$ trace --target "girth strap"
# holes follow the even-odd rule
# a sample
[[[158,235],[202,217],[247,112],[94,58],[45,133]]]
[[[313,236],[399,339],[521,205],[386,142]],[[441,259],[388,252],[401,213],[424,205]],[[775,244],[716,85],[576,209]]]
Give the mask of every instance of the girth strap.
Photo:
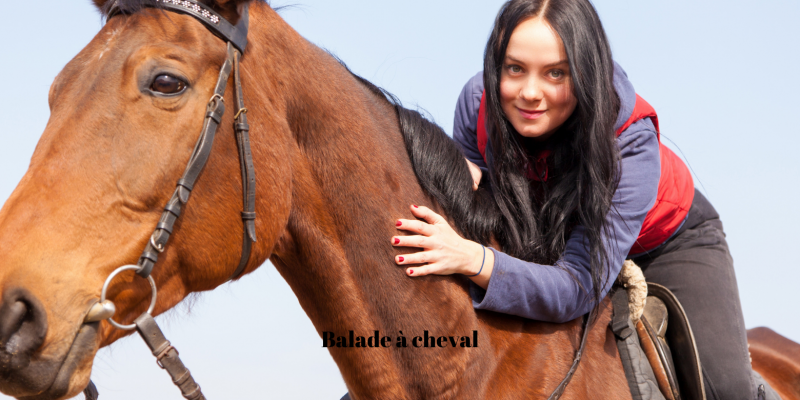
[[[610,325],[613,333],[620,339],[626,339],[634,332],[628,325],[630,314],[627,292],[623,289],[617,289],[611,296],[612,303],[614,311]]]

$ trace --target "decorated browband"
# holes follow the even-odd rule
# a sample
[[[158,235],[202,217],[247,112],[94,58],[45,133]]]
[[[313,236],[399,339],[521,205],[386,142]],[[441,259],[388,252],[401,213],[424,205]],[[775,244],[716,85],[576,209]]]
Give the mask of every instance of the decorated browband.
[[[190,15],[194,17],[201,22],[213,33],[222,39],[232,43],[234,47],[238,49],[241,54],[244,54],[247,42],[249,19],[247,7],[247,3],[243,4],[244,9],[238,22],[235,26],[213,10],[204,4],[191,0],[147,0],[140,3],[145,7],[159,8]],[[110,19],[116,15],[126,13],[126,11],[119,7],[117,0],[114,0],[107,14],[107,19]]]

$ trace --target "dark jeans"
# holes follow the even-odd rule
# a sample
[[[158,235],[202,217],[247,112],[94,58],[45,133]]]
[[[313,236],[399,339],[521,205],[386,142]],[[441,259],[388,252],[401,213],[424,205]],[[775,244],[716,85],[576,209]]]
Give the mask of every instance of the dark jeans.
[[[656,250],[633,259],[642,269],[647,281],[660,284],[671,290],[680,301],[686,312],[692,328],[701,361],[707,399],[742,399],[753,400],[756,396],[756,388],[752,376],[747,345],[746,334],[733,263],[719,216],[707,199],[696,190],[694,200],[684,226],[667,242]]]

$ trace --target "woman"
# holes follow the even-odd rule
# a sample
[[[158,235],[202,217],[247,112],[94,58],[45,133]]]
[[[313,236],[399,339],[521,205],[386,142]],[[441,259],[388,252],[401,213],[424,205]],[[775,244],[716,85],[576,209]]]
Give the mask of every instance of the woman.
[[[457,103],[454,138],[462,147],[477,187],[482,180],[491,191],[509,227],[502,238],[503,252],[461,238],[442,217],[423,207],[411,206],[412,213],[421,220],[399,220],[396,227],[413,235],[392,237],[394,246],[423,248],[419,252],[396,257],[397,265],[407,265],[407,276],[464,274],[472,280],[470,293],[476,308],[552,322],[566,322],[585,314],[607,294],[627,257],[641,266],[647,279],[670,288],[682,303],[693,326],[709,399],[753,399],[756,395],[748,356],[746,336],[732,261],[717,212],[694,187],[687,167],[671,151],[660,145],[654,111],[636,95],[623,70],[612,61],[609,45],[594,7],[586,0],[511,0],[502,7],[486,48],[484,70],[467,83]]]

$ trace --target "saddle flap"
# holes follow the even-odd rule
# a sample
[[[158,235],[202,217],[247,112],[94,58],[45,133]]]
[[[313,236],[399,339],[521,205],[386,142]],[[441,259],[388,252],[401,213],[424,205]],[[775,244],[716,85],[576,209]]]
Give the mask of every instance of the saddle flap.
[[[652,367],[658,383],[659,388],[667,400],[681,400],[680,391],[670,350],[663,337],[657,336],[655,329],[651,327],[645,315],[643,315],[641,319],[637,322],[636,326],[642,347]],[[657,299],[653,297],[649,297],[648,301]],[[665,319],[668,316],[664,314]]]
[[[696,345],[688,319],[683,308],[673,293],[665,287],[654,283],[648,283],[648,295],[653,296],[661,300],[665,306],[668,314],[667,321],[669,328],[666,332],[666,340],[671,348],[672,357],[679,386],[684,399],[691,400],[705,400],[705,392],[699,358]],[[658,330],[653,326],[654,331]]]
[[[644,309],[643,314],[649,324],[653,329],[654,334],[659,337],[664,338],[668,327],[668,312],[665,303],[657,297],[653,296],[648,296],[645,308]]]

